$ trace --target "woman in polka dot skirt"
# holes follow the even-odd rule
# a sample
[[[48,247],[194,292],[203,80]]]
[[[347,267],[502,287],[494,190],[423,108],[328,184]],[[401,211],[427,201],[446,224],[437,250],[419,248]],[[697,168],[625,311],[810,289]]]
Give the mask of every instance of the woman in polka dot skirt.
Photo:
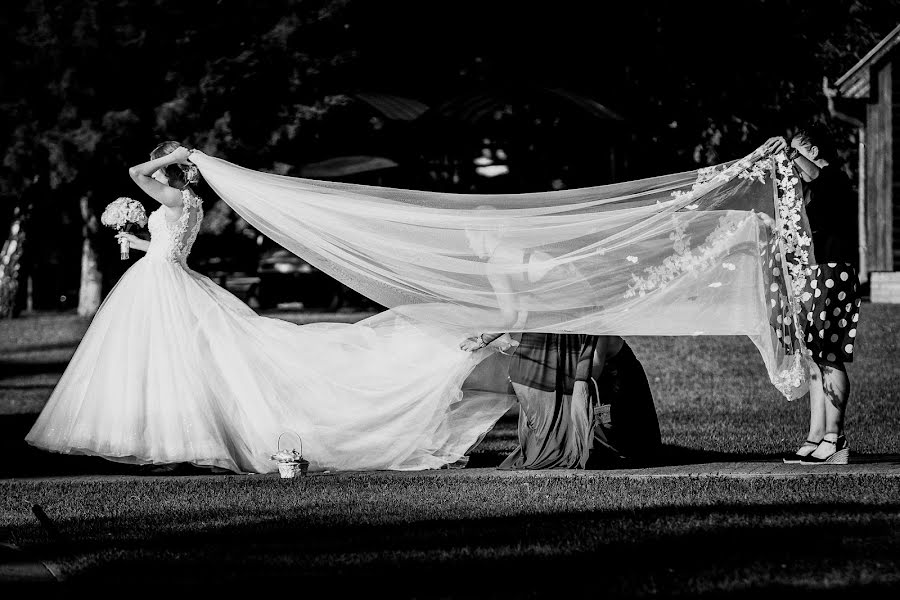
[[[855,202],[849,184],[836,165],[822,129],[812,128],[798,132],[791,141],[788,154],[801,177],[805,204],[812,234],[815,263],[802,298],[805,322],[800,322],[809,354],[814,364],[810,373],[810,424],[807,439],[797,450],[783,456],[784,462],[810,464],[845,464],[849,462],[850,450],[844,432],[844,420],[850,386],[845,364],[852,361],[857,334],[860,302],[858,277],[852,263],[856,245],[853,230],[846,225],[856,221],[850,212]],[[787,149],[787,143],[782,137],[769,140],[775,153]]]

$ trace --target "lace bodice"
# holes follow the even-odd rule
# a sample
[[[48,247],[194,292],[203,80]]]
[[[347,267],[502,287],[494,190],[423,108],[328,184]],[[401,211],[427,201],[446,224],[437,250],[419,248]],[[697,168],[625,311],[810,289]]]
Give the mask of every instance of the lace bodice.
[[[147,256],[161,258],[170,261],[184,264],[200,229],[200,225],[203,217],[202,200],[191,190],[186,188],[182,190],[183,207],[182,214],[176,223],[169,223],[166,218],[165,211],[163,206],[152,212],[148,220],[148,228],[151,235],[150,245],[147,251]]]

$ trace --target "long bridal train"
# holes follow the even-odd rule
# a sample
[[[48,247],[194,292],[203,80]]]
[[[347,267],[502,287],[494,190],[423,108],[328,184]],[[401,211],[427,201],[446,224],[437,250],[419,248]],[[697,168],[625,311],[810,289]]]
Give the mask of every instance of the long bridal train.
[[[236,298],[184,264],[203,214],[199,200],[186,193],[185,211],[195,215],[170,228],[159,209],[150,217],[151,248],[126,272],[103,304],[26,441],[41,448],[62,453],[95,455],[116,461],[139,464],[186,462],[244,472],[271,472],[277,468],[270,458],[283,431],[299,433],[311,470],[433,469],[458,462],[510,405],[505,395],[479,389],[463,395],[462,383],[488,351],[474,356],[457,348],[462,334],[418,324],[398,312],[385,312],[359,324],[314,324],[301,326],[258,315]]]

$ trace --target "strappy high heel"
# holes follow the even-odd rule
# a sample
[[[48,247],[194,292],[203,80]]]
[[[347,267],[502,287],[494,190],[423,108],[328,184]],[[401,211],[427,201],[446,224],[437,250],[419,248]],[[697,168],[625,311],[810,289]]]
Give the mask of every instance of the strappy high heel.
[[[813,441],[808,439],[803,443],[799,449],[793,452],[785,453],[782,456],[783,462],[787,464],[799,464],[803,458],[813,453],[821,441]],[[804,454],[799,453],[805,448],[809,448],[810,446],[812,449],[808,453]]]
[[[838,437],[836,443],[824,438],[820,444],[828,444],[834,446],[834,451],[825,458],[818,458],[811,455],[801,458],[800,463],[803,464],[848,464],[850,457],[850,449],[845,437],[842,435]]]

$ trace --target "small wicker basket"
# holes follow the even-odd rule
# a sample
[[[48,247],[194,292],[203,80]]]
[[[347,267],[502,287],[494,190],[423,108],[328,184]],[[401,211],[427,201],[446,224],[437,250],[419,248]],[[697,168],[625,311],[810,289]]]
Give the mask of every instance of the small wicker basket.
[[[299,435],[294,432],[284,432],[279,436],[277,444],[278,452],[288,449],[281,447],[283,437],[287,433],[293,433],[297,438],[299,449],[294,449],[299,456],[299,460],[283,460],[272,458],[277,461],[279,473],[281,478],[293,478],[299,476],[304,476],[308,473],[309,462],[302,457],[302,441]]]
[[[297,476],[302,476],[307,474],[308,462],[278,462],[278,468],[281,478],[293,478]]]

